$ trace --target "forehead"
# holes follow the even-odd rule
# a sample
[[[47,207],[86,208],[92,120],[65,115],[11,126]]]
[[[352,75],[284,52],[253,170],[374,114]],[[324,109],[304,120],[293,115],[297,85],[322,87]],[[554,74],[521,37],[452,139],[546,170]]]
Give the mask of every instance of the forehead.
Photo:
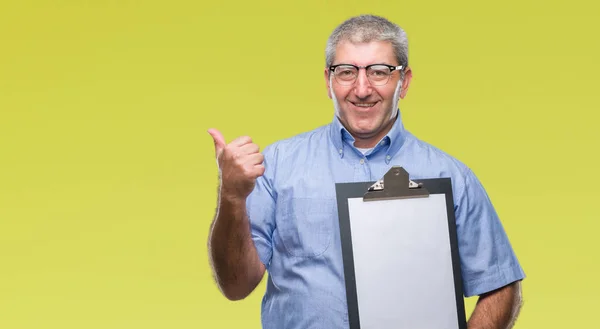
[[[341,41],[336,48],[336,52],[335,59],[333,64],[345,63],[346,64],[352,64],[360,66],[376,63],[383,63],[392,65],[396,65],[398,64],[395,58],[391,42],[383,41],[376,41],[365,43],[353,43],[349,41]]]

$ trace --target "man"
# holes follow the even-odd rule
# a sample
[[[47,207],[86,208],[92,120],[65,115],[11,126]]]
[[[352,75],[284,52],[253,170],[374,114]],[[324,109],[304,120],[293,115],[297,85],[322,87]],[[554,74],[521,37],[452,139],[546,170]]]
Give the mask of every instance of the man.
[[[262,304],[262,324],[265,329],[320,328],[348,328],[348,321],[334,183],[379,180],[392,165],[403,166],[410,174],[412,179],[446,177],[452,178],[462,275],[465,296],[480,296],[468,323],[470,328],[511,328],[520,307],[520,281],[525,277],[495,211],[481,184],[468,167],[440,150],[418,139],[404,128],[397,103],[406,96],[412,75],[408,63],[406,35],[398,26],[381,17],[366,15],[348,19],[334,30],[328,41],[324,74],[329,97],[333,100],[335,112],[333,123],[269,145],[262,154],[249,136],[239,137],[228,144],[217,129],[208,130],[214,140],[220,175],[218,210],[211,228],[208,247],[215,278],[223,294],[230,300],[243,299],[253,291],[268,270],[267,288]]]

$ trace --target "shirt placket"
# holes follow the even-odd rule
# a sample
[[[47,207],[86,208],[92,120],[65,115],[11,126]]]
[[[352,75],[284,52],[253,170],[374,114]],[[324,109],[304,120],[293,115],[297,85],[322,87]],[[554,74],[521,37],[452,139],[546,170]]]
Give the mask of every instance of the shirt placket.
[[[355,162],[354,169],[355,167],[354,174],[354,180],[357,181],[370,181],[371,179],[371,170],[368,158],[363,155],[361,155],[354,160]]]

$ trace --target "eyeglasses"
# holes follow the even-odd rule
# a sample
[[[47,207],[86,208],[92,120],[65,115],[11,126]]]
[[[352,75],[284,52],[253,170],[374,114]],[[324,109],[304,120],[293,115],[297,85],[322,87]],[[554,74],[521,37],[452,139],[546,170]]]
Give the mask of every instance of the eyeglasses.
[[[342,85],[352,85],[355,81],[361,68],[365,68],[368,80],[374,85],[378,86],[387,84],[394,70],[401,70],[404,66],[395,66],[384,64],[373,64],[365,66],[358,66],[350,64],[339,64],[337,65],[333,65],[329,67],[330,72],[332,72],[337,82]]]

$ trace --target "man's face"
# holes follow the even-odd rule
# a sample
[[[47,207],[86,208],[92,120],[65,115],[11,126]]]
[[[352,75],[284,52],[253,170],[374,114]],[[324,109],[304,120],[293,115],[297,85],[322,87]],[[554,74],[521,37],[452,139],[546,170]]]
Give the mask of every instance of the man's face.
[[[406,71],[404,80],[401,84],[399,71],[393,71],[392,75],[387,83],[383,85],[374,85],[368,80],[365,69],[360,68],[358,76],[352,85],[340,85],[326,67],[325,76],[329,97],[333,100],[336,113],[342,123],[356,139],[355,145],[359,147],[373,147],[390,129],[398,107],[399,98],[404,98],[411,78],[410,70]],[[372,64],[386,64],[396,66],[400,64],[396,61],[391,43],[387,42],[375,42],[356,44],[344,41],[338,44],[333,65],[340,64],[352,64],[358,66],[364,66]]]

